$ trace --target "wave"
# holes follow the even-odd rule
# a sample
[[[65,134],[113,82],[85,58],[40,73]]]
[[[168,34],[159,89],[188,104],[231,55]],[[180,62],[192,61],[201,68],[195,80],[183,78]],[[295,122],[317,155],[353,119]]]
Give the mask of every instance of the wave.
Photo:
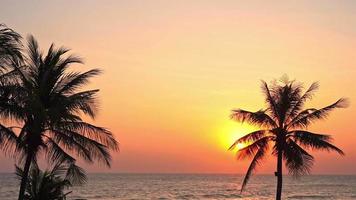
[[[345,184],[336,184],[329,183],[325,184],[307,184],[309,185],[301,184],[293,184],[296,185],[301,186],[316,187],[346,187],[349,185]]]
[[[319,195],[295,195],[287,197],[289,199],[334,199],[334,197],[333,196]]]
[[[240,198],[243,196],[236,194],[205,194],[207,195],[202,195],[203,198],[210,198],[214,199],[219,198],[223,198],[227,199],[232,198]]]
[[[179,195],[178,198],[181,199],[196,199],[198,198],[194,195],[190,194],[187,194],[183,195]]]

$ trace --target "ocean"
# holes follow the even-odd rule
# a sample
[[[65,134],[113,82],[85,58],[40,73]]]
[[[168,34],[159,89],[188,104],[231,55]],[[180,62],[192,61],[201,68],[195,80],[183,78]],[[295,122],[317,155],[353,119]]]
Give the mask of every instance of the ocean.
[[[251,180],[245,191],[241,194],[239,190],[243,175],[216,174],[88,174],[88,182],[85,186],[71,188],[72,193],[68,196],[67,200],[83,199],[92,200],[143,199],[232,199],[255,200],[274,199],[276,180],[274,176],[262,175],[255,175]],[[342,200],[356,199],[356,176],[344,175],[312,175],[302,177],[297,180],[287,176],[284,177],[283,199],[304,200],[311,199],[323,199]],[[13,174],[0,174],[0,200],[15,200],[18,192],[18,181]]]

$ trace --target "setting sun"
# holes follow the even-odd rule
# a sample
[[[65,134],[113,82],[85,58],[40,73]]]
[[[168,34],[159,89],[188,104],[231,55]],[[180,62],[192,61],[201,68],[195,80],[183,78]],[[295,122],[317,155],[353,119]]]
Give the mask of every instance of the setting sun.
[[[218,134],[219,136],[219,143],[221,147],[225,150],[229,148],[236,140],[253,131],[258,130],[254,127],[248,124],[244,123],[239,123],[235,122],[232,120],[226,122],[222,127]],[[238,143],[235,150],[238,150],[247,146],[247,144],[243,143]]]

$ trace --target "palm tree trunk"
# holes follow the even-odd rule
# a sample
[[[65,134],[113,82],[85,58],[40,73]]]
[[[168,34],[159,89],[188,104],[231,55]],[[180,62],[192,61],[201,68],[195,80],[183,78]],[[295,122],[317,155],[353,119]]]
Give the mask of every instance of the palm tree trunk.
[[[282,190],[282,152],[280,149],[278,153],[277,164],[277,170],[276,174],[277,178],[277,185],[276,200],[281,200]]]
[[[29,170],[31,165],[32,159],[32,154],[28,154],[26,158],[26,160],[24,168],[24,173],[22,178],[21,181],[20,189],[19,194],[18,200],[24,200],[25,195],[25,191],[28,179]]]

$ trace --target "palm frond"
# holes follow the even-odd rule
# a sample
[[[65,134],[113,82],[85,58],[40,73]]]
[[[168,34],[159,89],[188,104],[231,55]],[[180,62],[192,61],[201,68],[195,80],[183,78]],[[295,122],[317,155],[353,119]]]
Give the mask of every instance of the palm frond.
[[[312,98],[314,94],[319,88],[319,83],[317,82],[313,82],[315,83],[312,83],[305,93],[301,96],[293,106],[293,108],[291,110],[288,114],[288,119],[290,120],[294,118],[301,110],[304,105],[304,104],[308,99],[312,99]]]
[[[264,111],[262,110],[256,111],[258,112],[253,112],[240,109],[234,109],[236,110],[232,110],[231,118],[239,122],[243,122],[241,123],[247,122],[253,125],[257,125],[263,127],[272,127],[276,126],[276,124],[274,120]]]
[[[332,140],[332,136],[322,134],[318,134],[306,131],[300,130],[297,130],[289,132],[289,136],[295,140],[295,141],[303,146],[308,147],[314,149],[324,150],[331,151],[335,151],[341,155],[344,155],[344,152],[340,149],[332,144],[331,145]]]
[[[32,70],[38,71],[36,68],[36,66],[41,66],[42,58],[42,52],[40,52],[39,46],[37,41],[34,37],[34,36],[31,35],[27,37],[28,45],[27,43],[28,49],[28,57],[27,61],[28,61],[30,65],[28,66],[31,66]]]
[[[98,90],[90,90],[81,92],[68,96],[58,95],[53,96],[51,105],[47,112],[52,122],[50,123],[57,123],[57,121],[64,121],[62,120],[71,121],[82,121],[81,117],[83,113],[84,114],[89,116],[93,119],[95,118],[98,108],[97,104],[98,104],[96,95],[97,95]]]
[[[28,179],[28,183],[25,188],[26,192],[25,195],[25,199],[32,200],[44,199],[48,199],[65,200],[65,196],[68,195],[64,193],[64,189],[72,186],[74,184],[65,176],[72,170],[72,166],[58,165],[54,166],[53,169],[44,171],[40,170],[38,166],[34,165],[31,169],[29,173]],[[16,166],[16,169],[18,178],[22,179],[25,175],[22,169]]]
[[[265,146],[274,138],[271,136],[264,136],[253,143],[241,149],[240,149],[236,152],[236,156],[238,160],[241,160],[253,157],[260,148]]]
[[[248,143],[246,144],[252,143],[257,140],[258,140],[266,135],[267,130],[257,130],[259,131],[254,131],[250,133],[249,133],[235,141],[229,148],[228,150],[234,150],[235,147],[240,143]]]
[[[55,176],[64,176],[66,174],[67,170],[68,167],[64,164],[66,163],[55,163],[52,168],[53,169],[49,170],[50,174],[51,174]]]
[[[7,154],[13,154],[17,147],[19,147],[17,142],[18,140],[18,138],[15,132],[10,128],[3,126],[5,125],[0,124],[0,149],[4,151],[6,155]]]
[[[67,121],[65,122],[61,122],[56,125],[55,128],[59,130],[66,130],[78,133],[86,137],[94,140],[106,146],[110,149],[114,151],[115,151],[119,150],[119,146],[112,133],[108,130],[102,127],[97,126],[84,122],[81,121],[77,122],[73,122]]]
[[[330,105],[320,109],[308,109],[304,111],[300,112],[304,114],[300,115],[296,115],[298,116],[292,120],[290,124],[286,125],[290,128],[302,127],[306,127],[316,120],[325,119],[331,111],[332,111],[337,108],[344,108],[348,106],[348,101],[346,100],[348,99],[342,98]]]
[[[86,183],[87,182],[87,178],[86,173],[84,169],[78,166],[74,163],[71,163],[69,166],[65,177],[67,177],[64,179],[68,180],[75,185],[81,185]]]
[[[267,83],[266,82],[262,80],[261,82],[262,82],[261,88],[263,93],[264,93],[265,97],[265,101],[268,105],[268,109],[270,110],[273,115],[274,116],[270,116],[274,119],[278,119],[279,118],[275,100],[271,93],[270,88],[269,88]]]
[[[74,94],[66,98],[67,100],[65,103],[67,109],[74,110],[76,112],[80,111],[85,114],[90,116],[91,118],[95,118],[97,111],[98,107],[97,104],[96,95],[99,90],[88,90],[90,91],[85,91]]]
[[[288,139],[290,140],[287,140],[283,149],[283,155],[285,162],[286,160],[286,165],[288,169],[289,173],[296,177],[310,173],[310,170],[313,164],[313,160],[314,160],[313,156],[311,155],[292,140]]]
[[[56,91],[57,89],[59,94],[66,94],[70,93],[74,91],[80,87],[88,83],[90,78],[101,74],[101,70],[97,69],[93,69],[83,73],[73,72],[66,75],[61,78],[63,79],[60,80],[56,89]]]
[[[261,146],[260,144],[256,152],[247,171],[242,184],[240,192],[242,192],[245,188],[251,176],[256,169],[256,168],[260,163],[260,162],[263,158],[268,150],[268,145],[267,141],[263,142],[261,142]],[[269,139],[265,139],[267,140]]]
[[[17,165],[15,165],[15,173],[17,177],[22,178],[24,173],[23,169],[21,168]]]
[[[52,130],[50,131],[54,134],[50,136],[50,137],[54,144],[49,144],[52,146],[48,146],[49,155],[52,156],[54,152],[55,153],[59,155],[54,157],[55,158],[61,159],[66,158],[64,153],[58,153],[62,147],[68,151],[73,152],[75,152],[78,157],[89,163],[93,163],[93,156],[91,150],[92,149],[87,148],[86,144],[84,144],[84,145],[61,131],[56,130]],[[61,160],[55,160],[56,162]],[[76,160],[71,160],[74,161]]]
[[[22,53],[21,55],[22,46],[21,41],[22,37],[18,33],[4,25],[5,24],[0,24],[0,68],[4,69],[9,62],[11,62],[15,60],[22,60]]]
[[[300,97],[301,89],[302,88],[300,84],[296,84],[293,82],[289,82],[282,86],[277,85],[277,84],[273,85],[272,95],[274,98],[276,110],[278,116],[278,120],[279,124],[284,124],[286,119],[287,119],[289,113],[293,107],[294,103],[298,101]]]
[[[52,139],[51,138],[47,138],[47,145],[46,143],[47,149],[46,153],[47,155],[47,159],[49,162],[62,163],[71,163],[76,161],[76,159],[71,156],[67,153]],[[57,167],[53,168],[56,169],[56,168]]]
[[[92,162],[94,158],[95,159],[101,162],[102,162],[108,166],[110,166],[111,157],[109,153],[108,148],[107,146],[100,143],[95,140],[91,139],[80,134],[76,132],[68,130],[52,130],[52,132],[56,134],[53,136],[62,146],[67,147],[71,147],[73,148],[69,150],[76,151],[80,156],[84,156],[83,158],[89,160],[87,161]],[[84,151],[85,155],[82,155]]]

